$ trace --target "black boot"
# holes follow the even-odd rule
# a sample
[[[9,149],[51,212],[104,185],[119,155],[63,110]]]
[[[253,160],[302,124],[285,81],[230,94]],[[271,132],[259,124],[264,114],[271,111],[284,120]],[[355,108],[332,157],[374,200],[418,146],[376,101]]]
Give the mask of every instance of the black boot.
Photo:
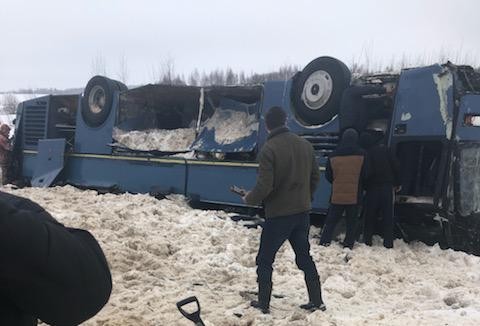
[[[306,284],[309,297],[309,302],[300,306],[300,308],[311,311],[319,310],[324,311],[327,309],[322,299],[321,290],[320,280],[318,276],[315,277],[311,278],[305,277]]]
[[[270,282],[259,282],[258,285],[258,302],[257,300],[251,301],[250,305],[255,308],[259,309],[262,313],[267,314],[271,313],[270,312],[269,307],[272,289],[272,283]]]

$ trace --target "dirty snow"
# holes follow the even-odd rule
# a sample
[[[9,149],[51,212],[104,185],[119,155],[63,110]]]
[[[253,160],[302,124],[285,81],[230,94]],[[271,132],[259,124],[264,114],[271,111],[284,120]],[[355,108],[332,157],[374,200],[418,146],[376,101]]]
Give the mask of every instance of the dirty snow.
[[[118,128],[114,128],[112,138],[121,145],[134,150],[139,150],[148,151],[153,150],[169,152],[182,151],[188,151],[190,147],[195,139],[195,129],[191,128],[182,128],[169,130],[163,129],[151,129],[143,131],[124,131]]]
[[[96,236],[105,252],[112,269],[114,288],[110,301],[98,315],[84,324],[89,326],[100,325],[118,326],[131,325],[141,326],[160,325],[194,325],[178,313],[175,302],[194,294],[200,299],[203,319],[207,325],[392,325],[480,325],[480,257],[418,244],[408,245],[398,240],[394,250],[383,249],[378,238],[373,248],[359,244],[351,251],[334,244],[327,248],[312,245],[311,251],[320,272],[327,312],[306,313],[296,306],[305,302],[306,292],[302,274],[296,269],[293,252],[287,244],[283,246],[277,256],[273,277],[275,294],[285,295],[285,298],[272,298],[272,315],[264,315],[249,307],[250,296],[238,294],[245,290],[256,290],[255,273],[255,257],[259,243],[260,229],[248,229],[230,220],[226,212],[194,210],[190,208],[181,196],[173,196],[160,201],[145,195],[99,195],[94,191],[82,191],[68,186],[44,189],[6,190],[12,193],[30,198],[43,206],[55,217],[66,225],[88,229]],[[318,229],[312,228],[313,233],[318,233]]]
[[[205,123],[204,127],[210,130],[215,129],[215,141],[219,144],[230,144],[252,134],[253,132],[258,130],[258,120],[254,114],[249,114],[246,112],[227,109],[221,109],[217,108],[212,116]]]

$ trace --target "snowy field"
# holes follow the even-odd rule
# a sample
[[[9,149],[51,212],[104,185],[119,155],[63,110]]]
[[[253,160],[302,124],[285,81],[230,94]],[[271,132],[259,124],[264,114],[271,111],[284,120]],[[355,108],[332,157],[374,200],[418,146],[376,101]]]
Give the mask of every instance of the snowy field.
[[[84,325],[194,325],[178,313],[175,302],[195,294],[201,302],[203,319],[207,325],[421,325],[480,325],[480,258],[462,253],[418,244],[407,245],[396,240],[394,250],[387,250],[377,244],[371,248],[358,243],[352,252],[335,244],[328,248],[313,245],[311,250],[320,272],[327,312],[306,313],[298,307],[307,297],[303,276],[295,267],[293,251],[285,244],[278,253],[273,276],[274,286],[273,294],[285,297],[271,299],[272,315],[264,315],[249,307],[250,297],[239,295],[243,290],[256,290],[255,258],[261,229],[248,229],[230,220],[227,213],[219,211],[204,211],[191,209],[180,195],[160,201],[145,195],[99,195],[94,191],[81,191],[69,186],[46,189],[4,190],[30,198],[46,208],[52,215],[66,225],[88,229],[96,236],[105,252],[112,270],[114,288],[110,301],[102,311]],[[312,228],[312,233],[317,233],[319,229]]]
[[[30,93],[32,94],[16,93],[0,93],[0,123],[4,123],[8,124],[11,128],[10,136],[12,136],[13,135],[15,126],[13,125],[13,121],[17,115],[13,114],[8,114],[4,111],[4,107],[5,103],[6,102],[8,97],[12,96],[15,97],[15,98],[18,103],[38,97],[45,96],[45,94],[36,94]]]

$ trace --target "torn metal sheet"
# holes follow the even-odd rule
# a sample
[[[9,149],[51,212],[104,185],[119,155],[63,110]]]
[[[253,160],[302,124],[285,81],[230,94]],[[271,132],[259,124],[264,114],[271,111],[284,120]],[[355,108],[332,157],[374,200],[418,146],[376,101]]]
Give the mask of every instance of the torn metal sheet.
[[[452,89],[453,85],[453,77],[451,73],[448,68],[444,67],[441,73],[433,74],[433,79],[436,85],[437,90],[440,102],[439,108],[443,122],[445,126],[446,138],[451,140],[452,132],[452,118],[449,113],[448,106],[448,92]]]
[[[196,140],[192,145],[192,149],[205,152],[220,152],[224,153],[243,152],[249,152],[253,150],[257,144],[259,123],[256,106],[242,103],[227,99],[223,99],[219,107],[215,108],[214,113],[203,122],[200,132]]]
[[[38,154],[36,160],[36,164],[33,176],[31,182],[32,186],[37,187],[49,187],[64,167],[64,154],[66,141],[63,137],[62,139],[40,139],[38,143]]]

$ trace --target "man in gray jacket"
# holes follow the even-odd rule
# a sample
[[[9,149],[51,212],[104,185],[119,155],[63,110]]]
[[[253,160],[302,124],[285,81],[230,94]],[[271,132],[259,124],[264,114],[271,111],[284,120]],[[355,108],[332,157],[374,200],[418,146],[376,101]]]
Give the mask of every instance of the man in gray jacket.
[[[269,313],[269,306],[272,288],[272,266],[276,253],[285,241],[289,241],[295,253],[297,266],[304,272],[309,298],[309,302],[300,307],[310,311],[326,309],[322,299],[319,276],[314,262],[309,252],[310,248],[309,239],[311,201],[319,179],[319,170],[312,145],[307,141],[295,134],[290,132],[286,126],[286,115],[281,107],[272,107],[265,116],[265,121],[269,136],[259,155],[259,167],[256,185],[253,190],[247,193],[243,200],[249,205],[259,205],[264,204],[266,218],[261,235],[259,251],[256,260],[257,267],[258,301],[252,301],[251,305],[265,313]]]

